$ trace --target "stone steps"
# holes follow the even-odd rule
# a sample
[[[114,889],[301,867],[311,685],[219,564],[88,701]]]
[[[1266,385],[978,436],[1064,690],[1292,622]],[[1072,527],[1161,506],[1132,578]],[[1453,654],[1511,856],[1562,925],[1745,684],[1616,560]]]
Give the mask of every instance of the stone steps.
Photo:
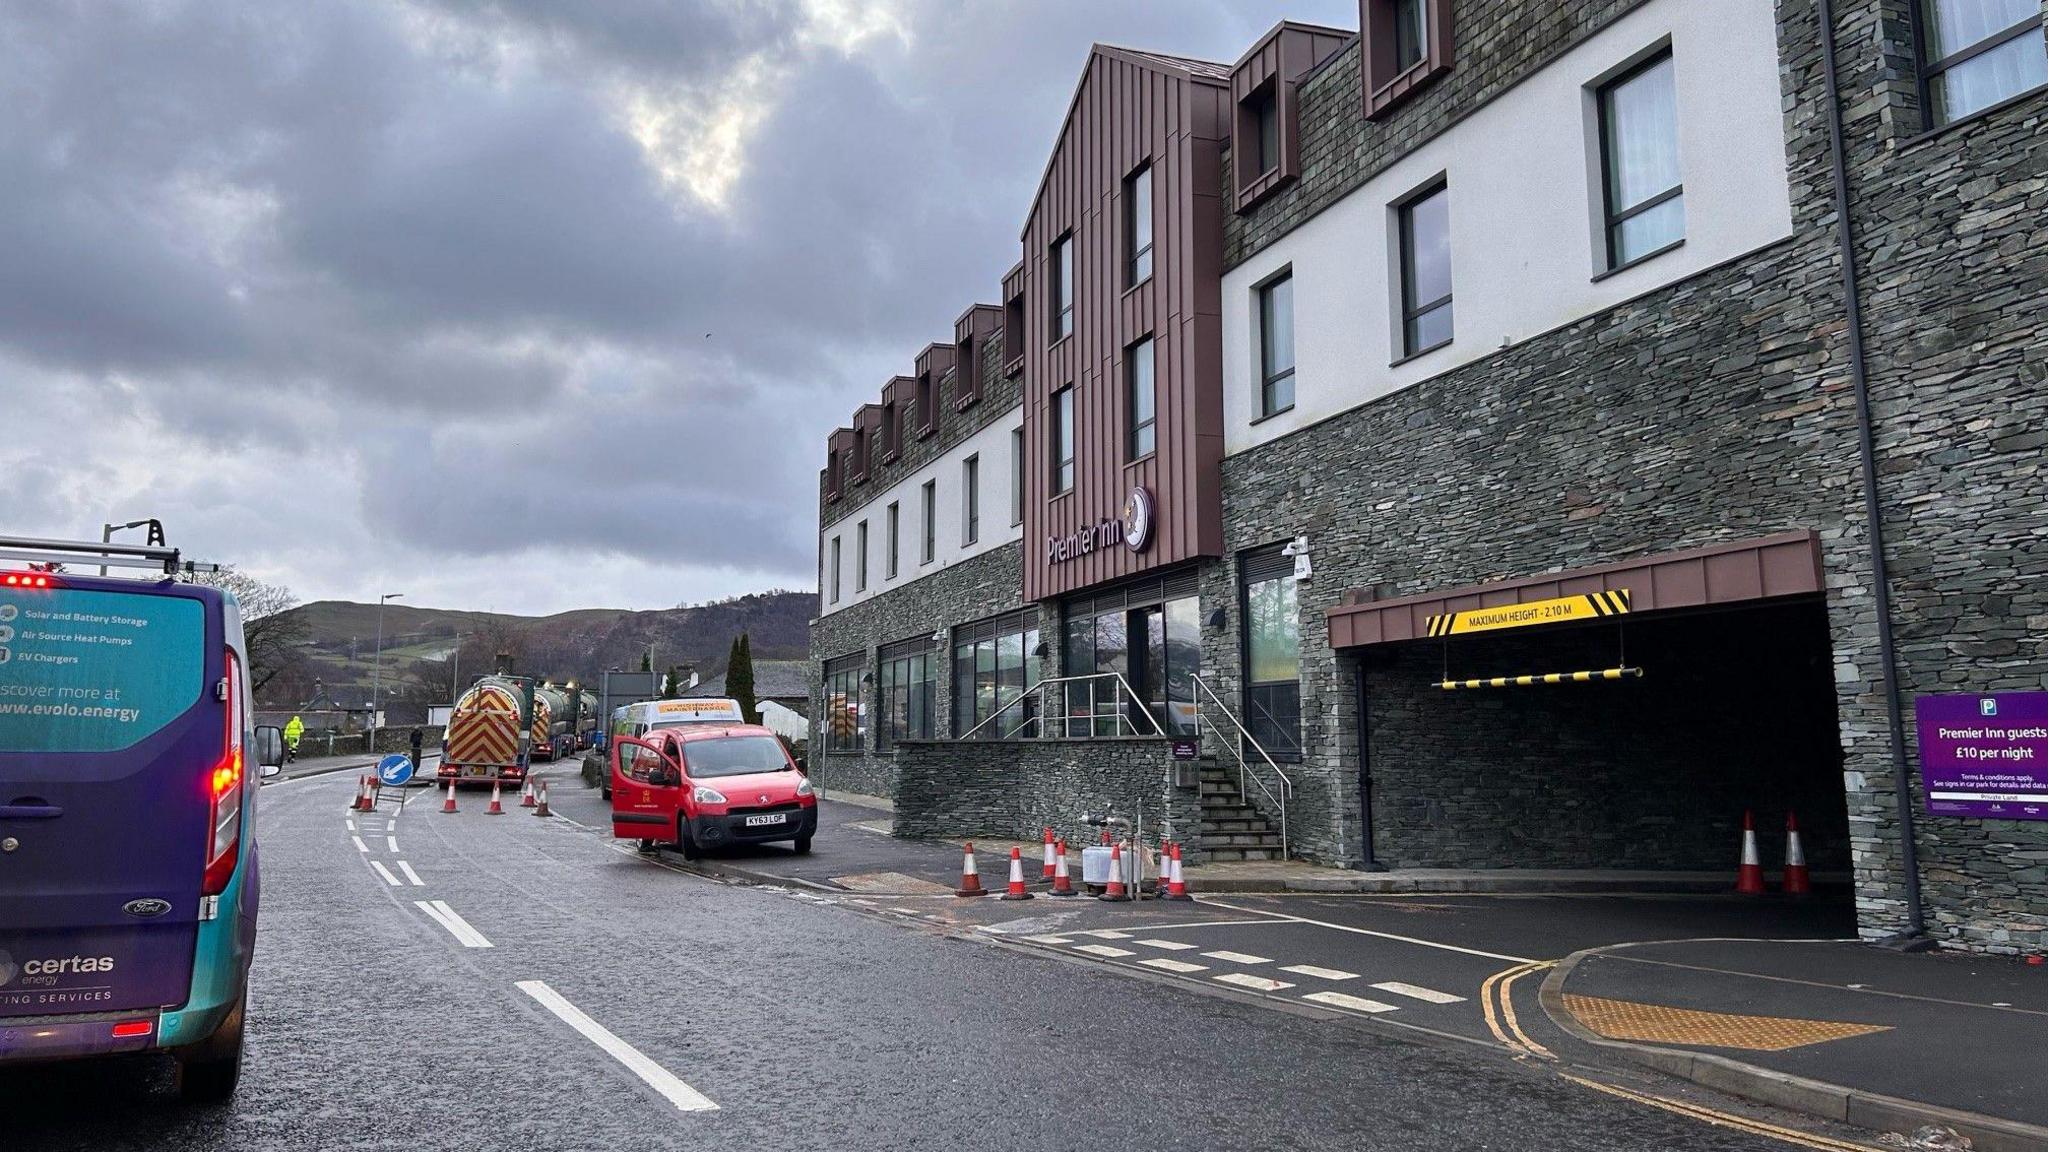
[[[1261,813],[1246,802],[1239,789],[1236,765],[1225,767],[1212,760],[1204,760],[1199,779],[1199,800],[1201,809],[1200,844],[1206,861],[1278,860],[1283,858],[1281,834]]]

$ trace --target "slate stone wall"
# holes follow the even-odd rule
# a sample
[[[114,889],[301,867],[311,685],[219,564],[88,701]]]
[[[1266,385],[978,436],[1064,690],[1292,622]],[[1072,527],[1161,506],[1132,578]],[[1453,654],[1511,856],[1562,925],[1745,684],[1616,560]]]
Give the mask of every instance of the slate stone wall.
[[[896,757],[897,789],[893,831],[900,836],[927,838],[988,837],[1037,840],[1047,826],[1074,847],[1097,843],[1101,832],[1082,821],[1087,814],[1114,814],[1130,819],[1143,815],[1146,842],[1156,844],[1163,819],[1171,819],[1177,836],[1190,843],[1195,839],[1199,820],[1197,791],[1171,785],[1171,756],[1168,742],[1147,736],[1101,740],[1043,740],[903,742]]]

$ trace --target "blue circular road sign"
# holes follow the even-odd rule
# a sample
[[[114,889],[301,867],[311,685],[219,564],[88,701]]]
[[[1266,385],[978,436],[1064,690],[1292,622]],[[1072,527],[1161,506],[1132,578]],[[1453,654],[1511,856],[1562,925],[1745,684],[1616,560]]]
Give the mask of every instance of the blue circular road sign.
[[[383,758],[377,765],[377,774],[384,785],[398,786],[406,784],[414,774],[415,768],[409,757],[399,753],[394,753]]]

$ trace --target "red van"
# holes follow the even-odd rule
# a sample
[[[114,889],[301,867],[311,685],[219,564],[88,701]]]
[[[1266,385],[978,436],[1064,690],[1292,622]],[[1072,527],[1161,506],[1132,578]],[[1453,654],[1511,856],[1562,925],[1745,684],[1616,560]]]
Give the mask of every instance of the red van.
[[[648,851],[668,844],[678,846],[686,859],[697,859],[704,850],[738,844],[791,841],[797,853],[809,853],[817,824],[816,797],[809,780],[797,767],[780,738],[765,726],[738,724],[706,725],[650,730],[641,737],[616,737],[609,751],[614,837],[636,840]]]

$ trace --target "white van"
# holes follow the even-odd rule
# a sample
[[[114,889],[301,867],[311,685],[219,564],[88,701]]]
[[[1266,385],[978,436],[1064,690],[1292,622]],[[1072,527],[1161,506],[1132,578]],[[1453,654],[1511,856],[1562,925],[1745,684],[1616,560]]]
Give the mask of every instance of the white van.
[[[744,724],[745,719],[739,703],[734,699],[707,697],[650,701],[623,706],[612,711],[607,747],[621,737],[639,738],[651,730],[697,724]],[[607,774],[601,793],[607,800],[611,797],[610,779]]]

